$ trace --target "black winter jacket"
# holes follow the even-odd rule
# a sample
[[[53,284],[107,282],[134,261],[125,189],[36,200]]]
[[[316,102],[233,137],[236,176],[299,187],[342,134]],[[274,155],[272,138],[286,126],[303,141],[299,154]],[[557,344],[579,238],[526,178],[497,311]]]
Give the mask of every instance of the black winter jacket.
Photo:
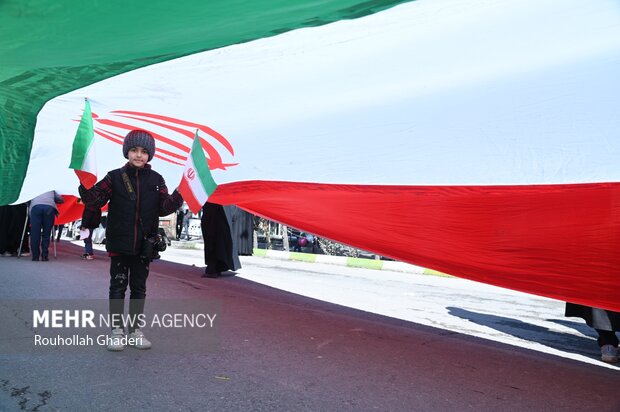
[[[109,200],[106,233],[106,247],[107,251],[114,254],[131,255],[139,254],[144,236],[158,233],[159,216],[165,216],[172,213],[182,205],[183,201],[181,196],[176,190],[169,195],[163,176],[151,169],[148,163],[144,168],[136,169],[128,163],[121,168],[110,171],[104,178],[89,190],[80,185],[80,195],[86,204],[93,207],[102,207]],[[123,172],[126,172],[133,194],[132,196],[123,180]]]

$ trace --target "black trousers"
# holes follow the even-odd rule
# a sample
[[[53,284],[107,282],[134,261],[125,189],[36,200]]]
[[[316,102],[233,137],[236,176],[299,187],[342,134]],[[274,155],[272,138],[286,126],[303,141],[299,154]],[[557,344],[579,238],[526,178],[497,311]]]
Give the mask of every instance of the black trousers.
[[[119,255],[111,257],[110,274],[109,301],[109,308],[112,324],[112,328],[122,328],[126,325],[129,333],[140,327],[140,317],[144,311],[144,303],[146,295],[146,282],[149,272],[149,259],[145,259],[138,256]],[[130,289],[129,312],[129,317],[123,317],[124,313],[124,299],[128,285]]]
[[[598,333],[598,337],[597,341],[600,347],[604,346],[605,345],[611,345],[615,347],[618,347],[619,341],[614,331],[609,331],[596,329],[597,333]]]

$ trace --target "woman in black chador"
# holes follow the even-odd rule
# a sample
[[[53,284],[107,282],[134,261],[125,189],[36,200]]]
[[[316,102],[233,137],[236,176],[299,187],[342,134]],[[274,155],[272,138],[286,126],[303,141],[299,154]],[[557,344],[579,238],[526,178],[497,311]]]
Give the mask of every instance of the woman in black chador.
[[[229,223],[223,205],[207,202],[202,206],[201,228],[204,244],[204,254],[206,267],[204,277],[215,278],[222,274],[221,273],[229,270],[234,271],[241,267],[237,253],[234,246]]]
[[[589,326],[595,329],[598,335],[597,342],[601,350],[601,359],[603,362],[614,363],[618,362],[619,358],[618,353],[619,340],[616,335],[616,331],[620,331],[620,313],[587,306],[570,303],[566,303],[565,316],[570,317],[580,317],[584,319]]]

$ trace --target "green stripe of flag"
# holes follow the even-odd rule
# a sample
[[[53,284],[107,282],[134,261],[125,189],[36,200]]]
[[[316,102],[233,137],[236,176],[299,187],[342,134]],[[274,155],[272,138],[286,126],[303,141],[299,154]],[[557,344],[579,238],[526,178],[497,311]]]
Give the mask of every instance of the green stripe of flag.
[[[201,182],[206,194],[210,196],[214,192],[217,187],[217,185],[212,176],[208,166],[208,163],[198,136],[198,130],[196,132],[191,151],[192,160],[196,171],[200,181]]]
[[[85,99],[85,108],[75,137],[73,142],[71,162],[70,163],[69,168],[77,170],[83,170],[83,166],[88,152],[90,149],[94,141],[94,136],[92,114],[90,105],[88,99]]]

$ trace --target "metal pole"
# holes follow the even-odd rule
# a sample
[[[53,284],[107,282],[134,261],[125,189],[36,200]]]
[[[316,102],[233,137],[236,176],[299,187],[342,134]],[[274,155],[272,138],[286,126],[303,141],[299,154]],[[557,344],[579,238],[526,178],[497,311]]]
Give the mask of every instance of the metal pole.
[[[27,211],[23,229],[22,234],[20,241],[20,245],[18,251],[18,258],[22,256],[21,255],[22,247],[26,229],[29,216],[29,209],[27,205]]]
[[[51,240],[53,244],[54,252],[54,259],[58,258],[57,257],[56,248],[56,243],[54,233],[54,229],[55,225],[52,225],[51,234]]]

